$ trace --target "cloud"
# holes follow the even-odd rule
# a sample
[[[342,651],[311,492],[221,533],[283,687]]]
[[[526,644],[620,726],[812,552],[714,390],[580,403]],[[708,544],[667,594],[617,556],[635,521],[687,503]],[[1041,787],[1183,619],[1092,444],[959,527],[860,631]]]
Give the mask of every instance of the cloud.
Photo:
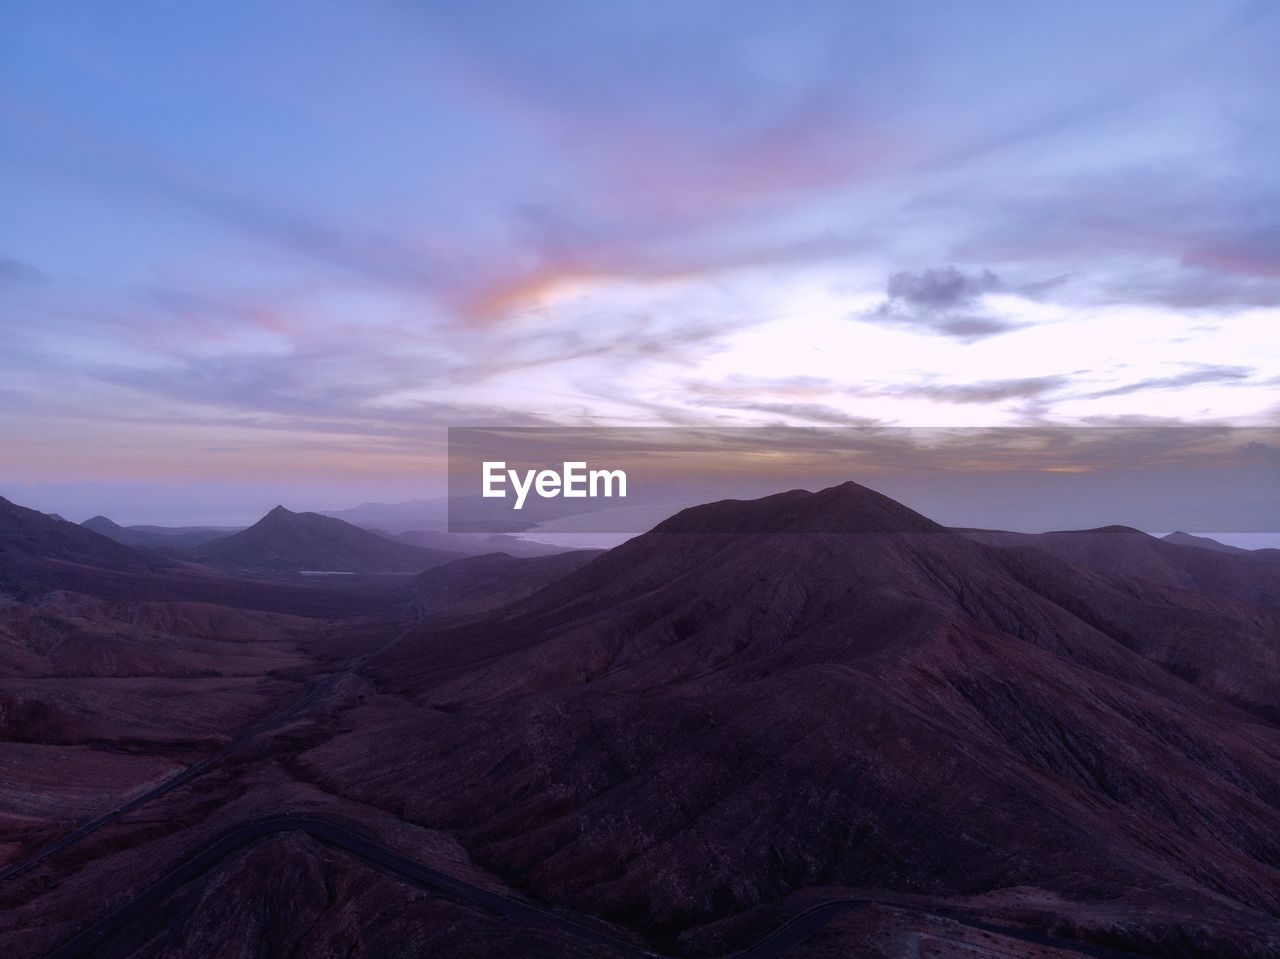
[[[1179,309],[1276,305],[1280,300],[1280,219],[1275,215],[1280,199],[1269,171],[1243,163],[1233,176],[1224,178],[1173,147],[1158,165],[1118,161],[1107,169],[1058,174],[1046,183],[1028,184],[1014,178],[999,190],[979,196],[962,189],[938,189],[916,203],[912,213],[943,225],[950,234],[948,256],[996,264],[1001,272],[1050,267],[1067,275],[1060,294],[1078,303],[1134,303],[1166,305]],[[1277,143],[1258,143],[1253,148],[1274,153]],[[1037,295],[1022,285],[1018,292]],[[1220,143],[1219,150],[1238,148]]]
[[[1234,274],[1245,274],[1274,280],[1280,278],[1280,219],[1273,219],[1268,222],[1259,222],[1231,232],[1203,238],[1184,253],[1184,262]]]
[[[1036,399],[1064,388],[1070,384],[1070,377],[1065,374],[1040,377],[1017,379],[986,381],[967,384],[955,384],[943,385],[921,384],[894,391],[894,395],[920,396],[936,401],[961,404],[989,404],[1014,399]]]
[[[961,317],[941,318],[932,324],[932,329],[943,335],[967,342],[971,342],[1016,329],[1023,325],[991,317],[971,316],[959,316]]]
[[[1160,304],[1177,310],[1230,309],[1245,307],[1271,307],[1280,305],[1280,279],[1213,270],[1202,264],[1194,263],[1188,260],[1161,268],[1151,268],[1101,279],[1098,298],[1123,303]]]
[[[968,343],[1010,331],[1024,325],[1000,318],[969,312],[986,294],[1007,289],[1006,284],[988,268],[969,275],[950,266],[913,273],[905,271],[892,273],[886,285],[887,299],[875,309],[863,314],[858,318],[882,325],[900,326],[947,337]]]
[[[948,309],[971,304],[984,294],[1002,289],[1004,284],[991,270],[984,270],[977,274],[967,275],[953,267],[944,267],[913,273],[904,271],[891,274],[887,284],[888,299],[927,309]]]
[[[207,182],[195,175],[150,169],[140,188],[166,197],[255,240],[369,282],[412,293],[439,293],[459,270],[441,245],[416,245],[389,232],[367,233],[350,226],[334,225],[321,216],[301,212],[254,195]]]
[[[1240,366],[1200,366],[1183,373],[1170,376],[1149,378],[1107,389],[1087,394],[1087,398],[1094,399],[1124,395],[1151,390],[1175,389],[1207,383],[1237,383],[1248,380],[1254,372],[1252,368]]]
[[[875,415],[868,415],[868,401],[886,400],[911,402],[921,400],[942,404],[985,406],[1021,402],[1024,412],[1042,405],[1056,394],[1068,390],[1076,372],[1024,378],[951,383],[936,383],[928,380],[890,385],[851,385],[827,379],[808,376],[758,378],[736,375],[719,382],[693,381],[686,384],[688,402],[694,409],[757,412],[818,425],[854,427],[888,425],[894,418],[883,415],[894,408],[875,403]]]
[[[18,284],[32,284],[44,281],[47,277],[40,269],[24,261],[12,257],[0,256],[0,285]]]
[[[830,405],[811,403],[763,402],[734,402],[720,401],[714,405],[723,408],[761,413],[830,426],[851,427],[868,427],[878,425],[881,421],[875,418],[855,415]]]
[[[1280,446],[1270,444],[1256,440],[1252,440],[1241,446],[1241,452],[1259,459],[1280,461]]]

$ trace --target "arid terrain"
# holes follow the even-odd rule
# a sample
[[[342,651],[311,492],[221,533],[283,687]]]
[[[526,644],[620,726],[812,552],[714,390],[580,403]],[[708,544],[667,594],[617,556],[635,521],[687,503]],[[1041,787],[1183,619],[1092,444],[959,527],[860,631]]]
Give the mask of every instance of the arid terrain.
[[[830,489],[693,507],[611,551],[516,557],[451,547],[445,534],[395,539],[328,517],[279,509],[243,532],[113,533],[131,544],[0,500],[0,946],[8,956],[681,956],[1261,959],[1280,955],[1280,564],[1273,555],[1152,537],[1125,527],[1034,535],[948,528],[850,482]]]

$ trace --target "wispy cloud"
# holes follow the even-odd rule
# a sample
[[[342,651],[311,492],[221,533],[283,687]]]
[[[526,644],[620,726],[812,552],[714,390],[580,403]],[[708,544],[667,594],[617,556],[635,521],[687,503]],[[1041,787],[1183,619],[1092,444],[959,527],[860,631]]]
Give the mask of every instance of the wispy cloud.
[[[1147,378],[1102,390],[1089,393],[1090,398],[1101,398],[1155,390],[1179,389],[1195,385],[1211,383],[1242,383],[1249,380],[1255,369],[1243,366],[1198,366],[1181,373],[1168,376]]]

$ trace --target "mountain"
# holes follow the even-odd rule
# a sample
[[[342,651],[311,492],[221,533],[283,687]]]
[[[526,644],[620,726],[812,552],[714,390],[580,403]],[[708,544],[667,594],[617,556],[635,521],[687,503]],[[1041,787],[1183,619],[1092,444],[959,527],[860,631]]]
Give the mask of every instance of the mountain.
[[[442,530],[448,525],[448,499],[443,497],[431,499],[415,499],[391,504],[370,502],[339,511],[328,511],[321,514],[366,529],[383,530],[392,534],[417,530]]]
[[[238,533],[207,543],[192,552],[195,559],[223,569],[278,572],[319,571],[370,573],[420,572],[458,558],[458,554],[416,547],[372,533],[338,519],[311,512],[296,513],[278,505],[254,525]]]
[[[129,531],[103,515],[97,515],[85,521],[80,526],[124,544],[129,537]]]
[[[1081,944],[1063,954],[1103,955],[1103,946],[1149,956],[1260,958],[1280,951],[1280,606],[1268,594],[1263,562],[1176,547],[1123,528],[980,543],[855,484],[689,509],[512,605],[451,627],[425,626],[368,662],[382,693],[348,713],[345,731],[303,753],[298,767],[321,788],[456,836],[472,859],[531,896],[623,924],[663,949],[708,955],[729,950],[821,898],[874,896],[904,903],[905,915],[963,915]],[[888,915],[870,916],[829,954],[909,955],[894,929],[916,928]]]
[[[1222,543],[1207,537],[1198,536],[1179,531],[1162,537],[1163,541],[1171,544],[1183,546],[1190,546],[1222,553],[1247,556],[1254,559],[1265,559],[1273,562],[1280,560],[1280,548],[1268,547],[1252,549],[1237,547]]]
[[[135,551],[91,530],[31,509],[23,508],[0,496],[0,588],[6,581],[30,584],[39,579],[39,570],[54,571],[64,566],[107,567],[128,571],[145,571],[164,563],[157,558]]]
[[[379,588],[338,583],[290,584],[237,577],[184,560],[179,554],[123,545],[88,528],[19,506],[0,496],[0,601],[8,595],[28,600],[57,591],[70,591],[108,601],[176,601],[210,603],[228,607],[313,616],[342,617],[366,614],[405,601],[405,596]]]
[[[196,548],[216,539],[241,531],[242,527],[167,527],[143,525],[124,527],[104,516],[98,515],[82,523],[82,526],[125,545],[164,549]]]
[[[1249,551],[1227,545],[1207,537],[1198,536],[1181,531],[1176,531],[1160,538],[1165,542],[1176,545],[1191,546],[1218,552],[1236,554],[1245,553]]]

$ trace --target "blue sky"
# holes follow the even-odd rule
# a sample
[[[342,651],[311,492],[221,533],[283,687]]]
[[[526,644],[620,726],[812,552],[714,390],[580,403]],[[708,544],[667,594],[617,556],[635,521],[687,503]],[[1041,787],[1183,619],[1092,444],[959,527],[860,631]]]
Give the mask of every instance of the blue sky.
[[[0,484],[49,509],[97,511],[97,503],[169,503],[185,487],[253,510],[289,492],[296,505],[336,505],[438,489],[444,425],[970,425],[1139,422],[1275,424],[1280,366],[1280,57],[1280,9],[1271,3],[1120,3],[610,3],[334,4],[8,3],[0,15]]]

